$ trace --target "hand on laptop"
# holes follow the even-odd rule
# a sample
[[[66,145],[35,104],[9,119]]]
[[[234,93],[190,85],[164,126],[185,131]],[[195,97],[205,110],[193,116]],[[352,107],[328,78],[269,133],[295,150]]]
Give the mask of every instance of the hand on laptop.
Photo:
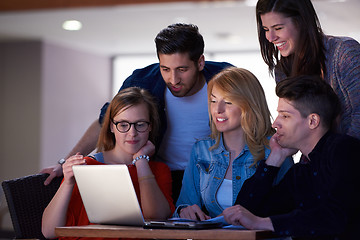
[[[71,156],[67,159],[63,165],[63,171],[64,179],[64,183],[71,184],[75,184],[75,180],[73,171],[72,166],[86,164],[86,162],[83,156],[79,153],[78,153],[75,155]]]
[[[179,214],[181,218],[184,218],[194,220],[203,221],[211,218],[209,217],[211,216],[206,215],[200,208],[198,205],[194,204],[195,205],[189,206],[180,210],[180,214]]]

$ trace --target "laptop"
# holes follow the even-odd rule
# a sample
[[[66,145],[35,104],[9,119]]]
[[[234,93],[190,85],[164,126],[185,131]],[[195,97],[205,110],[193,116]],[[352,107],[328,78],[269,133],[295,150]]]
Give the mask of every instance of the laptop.
[[[222,227],[222,222],[204,221],[195,221],[183,219],[164,221],[145,221],[143,217],[142,212],[137,197],[128,169],[127,165],[74,165],[73,170],[74,174],[79,190],[90,223],[135,226],[142,226],[145,228],[163,228],[186,229],[204,229]]]

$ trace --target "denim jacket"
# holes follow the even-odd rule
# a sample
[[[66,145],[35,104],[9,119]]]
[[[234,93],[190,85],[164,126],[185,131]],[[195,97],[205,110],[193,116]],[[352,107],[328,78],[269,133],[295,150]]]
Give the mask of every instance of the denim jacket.
[[[222,137],[220,142],[219,147],[209,151],[209,148],[217,142],[209,137],[195,142],[193,146],[190,160],[184,173],[182,187],[178,200],[176,204],[177,208],[173,216],[178,217],[179,209],[196,204],[202,209],[207,209],[209,217],[215,217],[222,213],[224,209],[217,203],[216,194],[225,176],[229,163],[229,153],[224,146]],[[256,165],[251,166],[254,161],[254,159],[247,145],[245,147],[236,159],[234,159],[232,167],[233,170],[232,175],[232,204],[234,204],[238,194],[244,182],[256,172]],[[281,167],[276,182],[280,180],[286,172],[293,164],[292,158],[287,158]],[[271,150],[265,147],[265,160],[269,155]]]

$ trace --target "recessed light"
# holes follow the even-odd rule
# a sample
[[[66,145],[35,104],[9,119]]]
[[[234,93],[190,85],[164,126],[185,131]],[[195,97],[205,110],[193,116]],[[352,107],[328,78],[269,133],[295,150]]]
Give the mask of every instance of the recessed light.
[[[257,3],[257,0],[245,0],[245,2],[244,2],[246,6],[251,7],[255,7]]]
[[[82,23],[80,21],[74,20],[68,20],[64,22],[62,26],[63,28],[64,29],[70,31],[77,31],[81,29],[82,27]]]

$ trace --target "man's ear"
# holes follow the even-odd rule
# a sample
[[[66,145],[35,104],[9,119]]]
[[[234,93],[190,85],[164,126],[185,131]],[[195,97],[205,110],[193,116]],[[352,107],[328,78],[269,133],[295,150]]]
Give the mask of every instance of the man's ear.
[[[309,113],[308,120],[309,128],[311,129],[315,129],[320,126],[320,117],[319,115],[315,113],[311,113],[310,115]]]
[[[199,71],[202,71],[204,69],[205,63],[205,59],[204,55],[201,55],[198,61],[198,67]]]

